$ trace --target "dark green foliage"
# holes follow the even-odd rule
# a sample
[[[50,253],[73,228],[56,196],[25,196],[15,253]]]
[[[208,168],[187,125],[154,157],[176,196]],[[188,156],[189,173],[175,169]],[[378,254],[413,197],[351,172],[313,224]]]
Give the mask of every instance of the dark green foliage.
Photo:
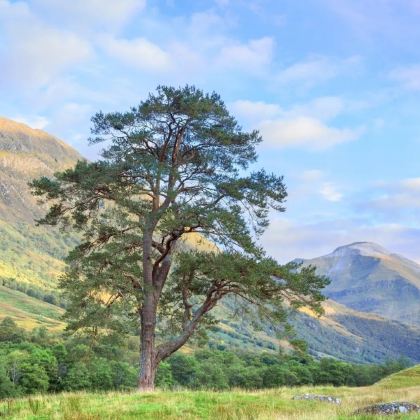
[[[92,386],[88,369],[85,363],[80,362],[76,362],[70,365],[67,372],[64,377],[62,382],[64,390],[75,391],[79,390],[88,389]]]
[[[138,373],[136,348],[130,349],[130,342],[114,336],[100,337],[93,341],[89,341],[84,337],[60,337],[46,333],[43,341],[35,344],[33,338],[39,333],[35,331],[27,335],[26,340],[16,343],[6,342],[0,343],[0,399],[37,393],[88,390],[94,391],[115,390],[129,390],[136,387]],[[159,387],[169,389],[181,387],[193,389],[215,389],[220,390],[232,388],[253,389],[310,384],[318,385],[325,384],[357,386],[369,385],[390,374],[408,366],[404,361],[391,361],[381,365],[356,365],[332,359],[322,359],[318,361],[300,351],[286,355],[270,353],[233,352],[210,349],[200,349],[189,355],[177,353],[160,364],[155,381]]]
[[[5,317],[0,323],[0,342],[6,342],[17,343],[22,342],[25,338],[25,331],[17,326],[16,322],[9,317]]]
[[[106,359],[100,358],[94,358],[89,364],[89,375],[92,388],[98,390],[104,390],[111,389],[113,384],[113,373],[109,363]]]
[[[24,394],[28,394],[43,393],[48,390],[49,386],[49,378],[46,369],[41,366],[37,364],[33,364],[32,361],[28,361],[21,364],[20,369],[20,374],[21,376],[18,383]]]
[[[180,354],[176,354],[171,357],[169,362],[171,367],[172,376],[178,384],[182,386],[189,387],[193,386],[197,373],[197,361],[193,356]]]
[[[162,362],[159,366],[157,373],[156,380],[156,385],[161,388],[171,388],[175,385],[173,377],[171,364],[167,362]]]
[[[16,386],[11,379],[5,362],[2,360],[0,363],[0,399],[18,396],[19,394],[18,390]]]

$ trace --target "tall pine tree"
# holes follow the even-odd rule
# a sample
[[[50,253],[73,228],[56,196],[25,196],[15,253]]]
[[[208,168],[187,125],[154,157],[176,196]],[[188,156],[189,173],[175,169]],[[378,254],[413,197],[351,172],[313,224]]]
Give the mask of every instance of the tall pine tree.
[[[66,226],[82,231],[83,241],[69,256],[69,267],[61,282],[70,302],[67,314],[70,329],[99,328],[115,328],[128,330],[136,322],[140,331],[140,365],[139,388],[146,391],[154,388],[156,370],[160,362],[184,345],[195,332],[209,324],[211,310],[227,295],[235,296],[249,307],[255,305],[260,313],[279,321],[284,319],[284,302],[296,306],[304,304],[320,311],[321,290],[327,280],[316,276],[312,268],[301,269],[293,263],[282,267],[266,256],[255,241],[268,225],[268,212],[272,210],[282,212],[286,193],[283,178],[262,170],[251,172],[248,166],[257,159],[255,148],[262,140],[257,131],[244,132],[216,93],[206,94],[194,87],[187,86],[183,88],[161,87],[138,106],[125,113],[99,113],[93,117],[92,143],[103,143],[105,147],[100,159],[95,162],[80,161],[74,168],[56,174],[53,179],[42,178],[32,182],[33,193],[50,203],[49,211],[39,223]]]

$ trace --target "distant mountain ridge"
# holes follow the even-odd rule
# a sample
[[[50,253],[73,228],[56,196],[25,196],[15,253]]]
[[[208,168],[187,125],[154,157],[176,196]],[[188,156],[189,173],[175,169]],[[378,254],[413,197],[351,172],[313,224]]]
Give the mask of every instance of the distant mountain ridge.
[[[377,244],[369,242],[358,242],[339,247],[331,253],[324,256],[304,261],[304,265],[313,265],[317,267],[318,273],[327,276],[332,281],[325,290],[325,294],[330,298],[355,310],[377,314],[390,319],[414,325],[420,326],[420,265],[397,254],[390,252]]]

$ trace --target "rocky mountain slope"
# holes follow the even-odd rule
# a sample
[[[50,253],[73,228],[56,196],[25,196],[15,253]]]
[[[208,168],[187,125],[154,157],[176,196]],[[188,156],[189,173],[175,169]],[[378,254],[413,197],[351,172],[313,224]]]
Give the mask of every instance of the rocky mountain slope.
[[[314,265],[318,268],[318,272],[325,275],[331,279],[331,283],[325,290],[326,295],[330,298],[355,310],[377,314],[390,319],[414,325],[420,326],[420,265],[401,256],[390,252],[377,244],[365,242],[359,242],[338,248],[330,254],[317,258],[305,261],[304,263]]]
[[[29,190],[27,183],[34,178],[44,175],[50,176],[56,171],[74,165],[81,157],[75,150],[49,134],[0,117],[0,320],[5,316],[12,316],[21,326],[29,328],[40,324],[56,330],[62,326],[58,320],[63,311],[54,304],[51,294],[56,290],[57,278],[64,267],[63,258],[76,243],[75,239],[51,228],[35,227],[34,219],[43,214]],[[326,355],[357,362],[376,362],[402,355],[420,363],[420,329],[385,319],[375,315],[354,311],[331,300],[325,303],[326,315],[318,319],[311,314],[303,313],[296,314],[293,320],[298,336],[308,341],[311,353],[318,355]],[[219,308],[219,316],[222,320],[211,335],[211,344],[228,348],[268,351],[275,351],[278,346],[288,347],[286,343],[276,338],[271,328],[263,325],[261,329],[256,329],[252,322],[242,319],[230,319],[226,306]],[[339,280],[338,285],[329,285],[328,293],[339,292],[342,279],[339,275],[340,259],[340,251],[330,261],[335,261],[336,273]],[[415,285],[414,267],[404,260],[398,260],[409,274],[407,282]],[[189,242],[204,249],[212,248],[207,241],[194,237]],[[345,268],[352,259],[346,256],[341,263]],[[320,270],[331,265],[318,260]],[[346,270],[345,279],[352,277]],[[401,300],[396,300],[396,306],[401,305]]]
[[[395,321],[370,313],[356,311],[329,299],[324,304],[325,315],[320,318],[316,318],[312,315],[304,312],[295,314],[291,322],[295,327],[299,337],[303,339],[308,343],[310,353],[316,356],[325,357],[333,357],[348,361],[373,363],[405,357],[416,363],[420,362],[420,328]]]
[[[0,117],[0,219],[10,221],[25,221],[32,224],[34,217],[38,217],[42,212],[36,204],[36,200],[30,193],[26,184],[31,180],[42,175],[50,176],[55,172],[73,166],[77,160],[82,159],[81,155],[65,143],[41,130],[37,130],[20,123]]]
[[[56,138],[40,130],[35,130],[25,125],[0,117],[0,277],[4,281],[14,281],[45,289],[54,289],[56,285],[54,280],[63,268],[62,258],[74,244],[74,240],[56,231],[35,226],[34,220],[42,215],[42,210],[37,204],[36,199],[31,195],[27,183],[33,179],[44,175],[49,176],[60,169],[64,169],[73,165],[82,157],[72,148]]]

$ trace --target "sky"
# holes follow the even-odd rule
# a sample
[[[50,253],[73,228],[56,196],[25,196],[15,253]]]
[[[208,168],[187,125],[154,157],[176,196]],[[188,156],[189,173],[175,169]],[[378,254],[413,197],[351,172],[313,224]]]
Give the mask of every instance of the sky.
[[[243,128],[260,130],[264,140],[258,148],[260,158],[256,166],[283,176],[289,192],[286,213],[271,215],[271,225],[260,241],[270,254],[283,263],[297,257],[310,258],[329,253],[336,247],[357,241],[372,241],[420,262],[420,0],[90,0],[0,0],[0,115],[46,130],[69,143],[90,159],[95,159],[99,151],[88,144],[92,115],[99,111],[124,111],[137,104],[160,84],[179,86],[192,83],[205,91],[218,92]]]

